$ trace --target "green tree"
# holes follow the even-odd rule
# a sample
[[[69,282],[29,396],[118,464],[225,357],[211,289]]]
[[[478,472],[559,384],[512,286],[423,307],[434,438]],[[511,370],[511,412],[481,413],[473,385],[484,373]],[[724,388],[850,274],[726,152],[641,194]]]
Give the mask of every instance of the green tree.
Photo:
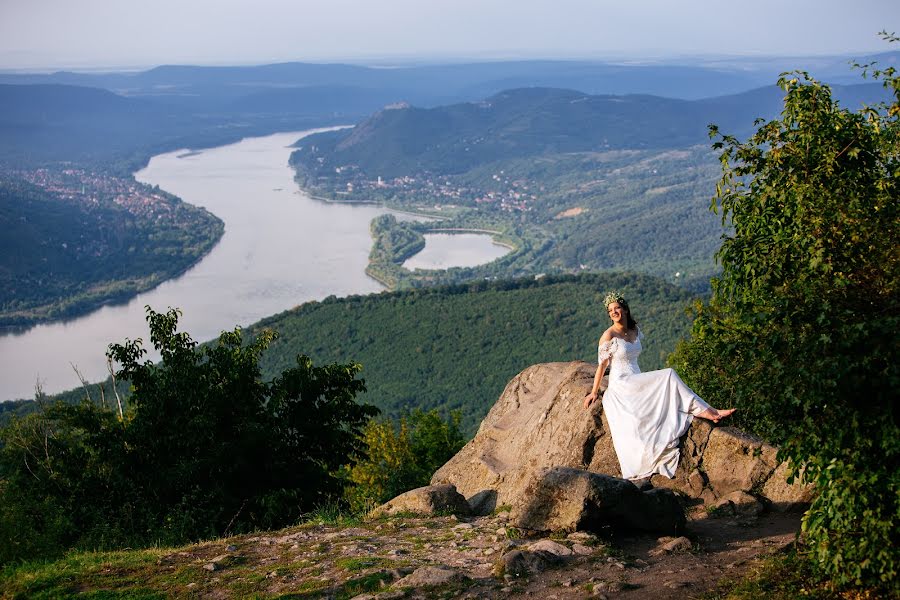
[[[427,412],[417,409],[400,418],[398,423],[385,420],[373,420],[364,428],[363,435],[367,450],[367,457],[348,467],[347,477],[351,484],[346,491],[346,497],[354,511],[365,511],[406,491],[428,484],[434,472],[456,454],[466,442],[459,429],[460,413],[454,413],[445,421],[435,409]]]
[[[698,303],[690,341],[680,345],[671,359],[690,385],[715,405],[737,405],[735,422],[781,445],[781,454],[799,475],[816,486],[817,496],[802,520],[807,549],[821,573],[840,586],[897,587],[898,575],[898,452],[900,445],[895,399],[900,377],[897,333],[900,329],[898,204],[900,84],[892,69],[875,72],[894,93],[894,102],[852,112],[833,102],[829,88],[803,73],[783,75],[778,84],[786,91],[781,119],[760,123],[757,132],[744,143],[728,135],[719,136],[723,173],[712,206],[733,229],[717,254],[723,274],[713,281],[713,295],[707,303]]]
[[[198,346],[187,333],[177,331],[178,311],[157,313],[147,308],[152,342],[162,357],[158,363],[143,359],[145,352],[140,339],[110,346],[109,354],[122,366],[116,376],[131,382],[132,391],[125,417],[86,401],[76,406],[60,403],[16,421],[3,430],[3,446],[0,452],[0,535],[0,545],[14,544],[3,559],[53,554],[69,547],[106,547],[162,541],[171,543],[253,529],[280,527],[296,522],[304,512],[341,497],[345,481],[338,469],[363,457],[365,447],[359,436],[365,423],[379,411],[372,406],[356,404],[355,396],[366,388],[357,376],[361,365],[350,363],[315,367],[306,356],[298,356],[295,364],[267,383],[260,378],[259,359],[276,334],[268,330],[245,345],[240,329],[223,333],[216,344]]]

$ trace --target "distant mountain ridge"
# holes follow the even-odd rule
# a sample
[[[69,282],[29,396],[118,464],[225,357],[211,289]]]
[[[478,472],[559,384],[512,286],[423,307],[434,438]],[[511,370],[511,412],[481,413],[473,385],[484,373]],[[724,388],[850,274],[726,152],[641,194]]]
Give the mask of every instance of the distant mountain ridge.
[[[677,148],[702,143],[707,139],[707,125],[715,122],[723,132],[741,136],[751,133],[756,117],[773,118],[781,108],[782,91],[774,85],[738,94],[692,101],[644,95],[590,95],[578,91],[548,88],[524,88],[505,91],[479,102],[463,103],[434,108],[402,107],[381,110],[355,128],[308,137],[292,158],[292,163],[314,173],[329,173],[338,168],[352,164],[372,176],[396,177],[418,173],[457,174],[489,161],[536,155],[633,149],[639,150]],[[847,103],[858,104],[864,97],[874,102],[883,96],[884,91],[877,83],[851,86],[835,86],[835,93]]]

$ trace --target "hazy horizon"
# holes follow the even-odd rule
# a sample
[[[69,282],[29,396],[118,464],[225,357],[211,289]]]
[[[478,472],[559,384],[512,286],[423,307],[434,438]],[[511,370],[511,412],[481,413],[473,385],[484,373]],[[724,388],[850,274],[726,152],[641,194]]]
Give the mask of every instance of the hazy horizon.
[[[289,62],[342,63],[376,66],[548,59],[565,60],[664,62],[721,59],[753,59],[866,55],[893,50],[877,34],[898,29],[889,20],[895,3],[889,0],[860,0],[852,11],[836,0],[800,0],[785,4],[771,0],[763,0],[750,6],[730,7],[703,0],[680,5],[662,0],[648,0],[639,6],[606,5],[596,0],[562,0],[553,4],[536,0],[508,1],[460,0],[423,3],[413,0],[386,0],[378,4],[357,0],[307,1],[259,0],[252,7],[237,0],[163,0],[145,5],[104,0],[45,0],[35,3],[2,3],[0,9],[0,68],[5,71],[104,70],[140,70],[162,65],[243,66]]]

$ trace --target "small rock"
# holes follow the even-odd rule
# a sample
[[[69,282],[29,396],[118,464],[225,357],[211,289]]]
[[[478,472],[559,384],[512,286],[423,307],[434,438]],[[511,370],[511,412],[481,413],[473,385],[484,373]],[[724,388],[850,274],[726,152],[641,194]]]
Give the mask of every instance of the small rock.
[[[483,551],[483,554],[487,556],[490,555],[494,554],[496,552],[495,548],[491,547],[487,548]]]
[[[497,529],[495,533],[500,536],[504,536],[504,538],[507,534],[507,530],[506,527],[502,527]]]
[[[196,582],[192,582],[186,585],[187,588],[192,588],[197,586],[197,584]]]
[[[452,528],[455,530],[466,530],[473,529],[474,525],[470,523],[459,523]]]
[[[593,554],[594,550],[593,548],[578,543],[574,543],[572,547],[572,551],[576,554],[583,556]]]
[[[764,506],[752,495],[742,491],[735,491],[724,496],[713,505],[714,515],[727,514],[735,515],[745,517],[754,517],[760,515],[764,510]]]
[[[411,574],[396,582],[396,587],[418,587],[432,585],[441,585],[463,581],[467,578],[455,570],[445,566],[425,566],[417,569]]]
[[[599,581],[594,585],[593,590],[595,592],[607,592],[616,593],[621,591],[623,586],[620,582],[615,582]]]
[[[498,563],[498,567],[506,574],[516,577],[540,573],[560,561],[560,557],[545,551],[532,551],[515,549],[501,556]]]
[[[204,565],[203,568],[208,571],[213,572],[221,569],[221,567],[218,563],[212,562],[211,562]]]
[[[534,552],[543,551],[559,557],[565,557],[573,555],[573,551],[561,544],[552,540],[544,539],[530,545],[528,549]]]
[[[680,589],[688,586],[688,584],[684,582],[674,581],[669,581],[664,583],[664,586],[671,589]]]
[[[229,545],[226,547],[226,551],[229,552],[234,552],[237,550],[237,546],[233,545]]]
[[[692,542],[687,538],[682,536],[671,540],[661,544],[655,549],[650,551],[650,556],[657,556],[668,553],[688,552],[692,550],[693,546]]]
[[[665,544],[674,540],[678,538],[670,536],[669,536],[665,536],[657,538],[657,543],[660,545]]]
[[[573,579],[566,579],[560,584],[564,587],[571,587],[577,582]]]

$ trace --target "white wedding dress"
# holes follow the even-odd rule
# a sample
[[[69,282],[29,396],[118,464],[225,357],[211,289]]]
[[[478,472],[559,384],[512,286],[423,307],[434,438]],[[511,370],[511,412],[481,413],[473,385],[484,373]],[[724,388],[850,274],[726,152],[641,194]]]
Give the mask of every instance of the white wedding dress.
[[[658,473],[673,478],[679,459],[679,438],[687,432],[694,416],[710,407],[686,386],[674,370],[666,369],[641,373],[637,360],[642,349],[641,342],[643,335],[639,333],[635,341],[631,342],[615,337],[598,345],[598,363],[610,358],[609,384],[602,401],[613,442],[620,464],[622,477],[626,479],[642,479]]]

